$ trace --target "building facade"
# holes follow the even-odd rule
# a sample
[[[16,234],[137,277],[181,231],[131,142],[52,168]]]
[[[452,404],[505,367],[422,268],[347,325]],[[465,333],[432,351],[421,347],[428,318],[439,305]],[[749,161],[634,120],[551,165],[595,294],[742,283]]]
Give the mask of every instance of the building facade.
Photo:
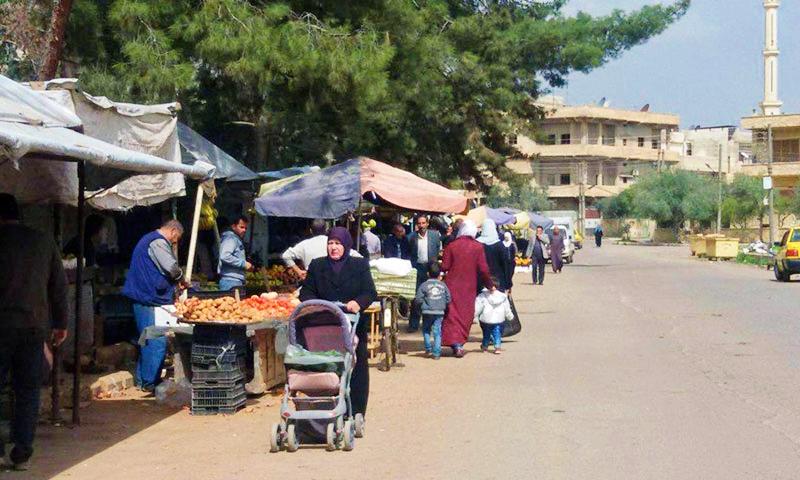
[[[648,171],[678,165],[681,159],[681,153],[669,147],[678,128],[680,118],[676,115],[641,111],[617,109],[594,105],[568,106],[558,97],[551,97],[539,105],[545,109],[545,118],[537,128],[536,139],[520,135],[515,139],[518,155],[507,160],[507,166],[516,173],[528,175],[535,186],[546,187],[554,209],[578,211],[579,225],[585,217],[585,210],[603,198],[615,196]]]

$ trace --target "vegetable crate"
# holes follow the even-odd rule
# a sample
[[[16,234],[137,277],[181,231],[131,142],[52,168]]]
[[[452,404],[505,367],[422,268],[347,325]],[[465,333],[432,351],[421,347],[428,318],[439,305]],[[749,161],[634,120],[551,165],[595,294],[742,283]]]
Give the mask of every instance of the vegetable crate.
[[[232,414],[245,405],[246,397],[245,385],[246,375],[246,363],[245,356],[248,345],[245,329],[242,325],[195,325],[193,333],[193,341],[191,350],[192,366],[192,415]]]
[[[416,269],[412,269],[408,275],[404,276],[387,275],[379,272],[376,268],[372,268],[371,272],[378,296],[396,296],[408,299],[413,300],[416,294],[416,289],[417,273]]]

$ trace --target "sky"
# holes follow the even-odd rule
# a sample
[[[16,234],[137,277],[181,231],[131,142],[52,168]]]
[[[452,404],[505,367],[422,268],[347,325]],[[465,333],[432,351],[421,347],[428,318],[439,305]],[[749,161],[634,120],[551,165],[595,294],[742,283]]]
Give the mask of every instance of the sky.
[[[763,76],[764,12],[762,0],[693,0],[686,15],[662,34],[624,53],[620,57],[587,74],[572,73],[567,88],[553,90],[554,94],[564,96],[568,104],[596,103],[605,96],[611,107],[638,109],[649,102],[653,111],[680,115],[682,127],[724,125],[739,125],[742,116],[751,115],[763,97]],[[782,113],[800,113],[800,29],[792,27],[800,24],[800,0],[783,0],[778,13],[779,50],[779,97],[783,102]],[[581,11],[594,15],[605,15],[616,8],[627,10],[635,9],[647,4],[660,3],[655,0],[569,0],[563,11],[569,16]]]

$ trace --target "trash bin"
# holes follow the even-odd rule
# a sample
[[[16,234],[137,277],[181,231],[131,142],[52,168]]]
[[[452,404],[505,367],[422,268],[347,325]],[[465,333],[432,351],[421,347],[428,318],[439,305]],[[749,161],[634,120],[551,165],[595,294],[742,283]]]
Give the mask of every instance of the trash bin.
[[[706,256],[710,258],[736,258],[738,254],[738,250],[739,240],[736,238],[730,238],[722,236],[708,236],[706,239]]]
[[[700,234],[695,235],[691,235],[688,237],[691,254],[694,256],[700,256],[704,255],[706,251],[704,235]]]

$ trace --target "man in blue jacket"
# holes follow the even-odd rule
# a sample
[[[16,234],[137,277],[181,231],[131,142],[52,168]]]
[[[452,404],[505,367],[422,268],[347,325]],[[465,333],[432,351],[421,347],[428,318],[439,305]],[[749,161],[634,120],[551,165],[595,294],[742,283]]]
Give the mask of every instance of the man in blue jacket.
[[[246,217],[240,215],[231,225],[231,229],[223,233],[220,244],[219,255],[218,272],[220,276],[219,281],[219,287],[221,291],[227,291],[237,287],[245,286],[245,271],[249,271],[253,269],[252,264],[246,260],[245,248],[242,240],[247,230],[249,221]]]
[[[174,303],[176,285],[184,286],[183,273],[175,254],[175,248],[184,233],[183,226],[176,220],[169,220],[158,229],[143,236],[134,249],[131,262],[122,293],[133,301],[134,314],[139,335],[148,327],[154,325],[154,307]],[[167,341],[165,337],[147,340],[141,350],[136,370],[136,383],[142,390],[153,391],[159,380],[167,348]]]
[[[412,233],[409,237],[410,260],[413,266],[417,271],[417,288],[427,280],[428,272],[431,264],[438,262],[439,253],[441,249],[441,235],[438,231],[429,229],[429,219],[427,215],[419,215],[416,220],[416,231]],[[418,330],[420,321],[420,312],[416,309],[412,309],[409,319],[409,332],[414,332]]]

